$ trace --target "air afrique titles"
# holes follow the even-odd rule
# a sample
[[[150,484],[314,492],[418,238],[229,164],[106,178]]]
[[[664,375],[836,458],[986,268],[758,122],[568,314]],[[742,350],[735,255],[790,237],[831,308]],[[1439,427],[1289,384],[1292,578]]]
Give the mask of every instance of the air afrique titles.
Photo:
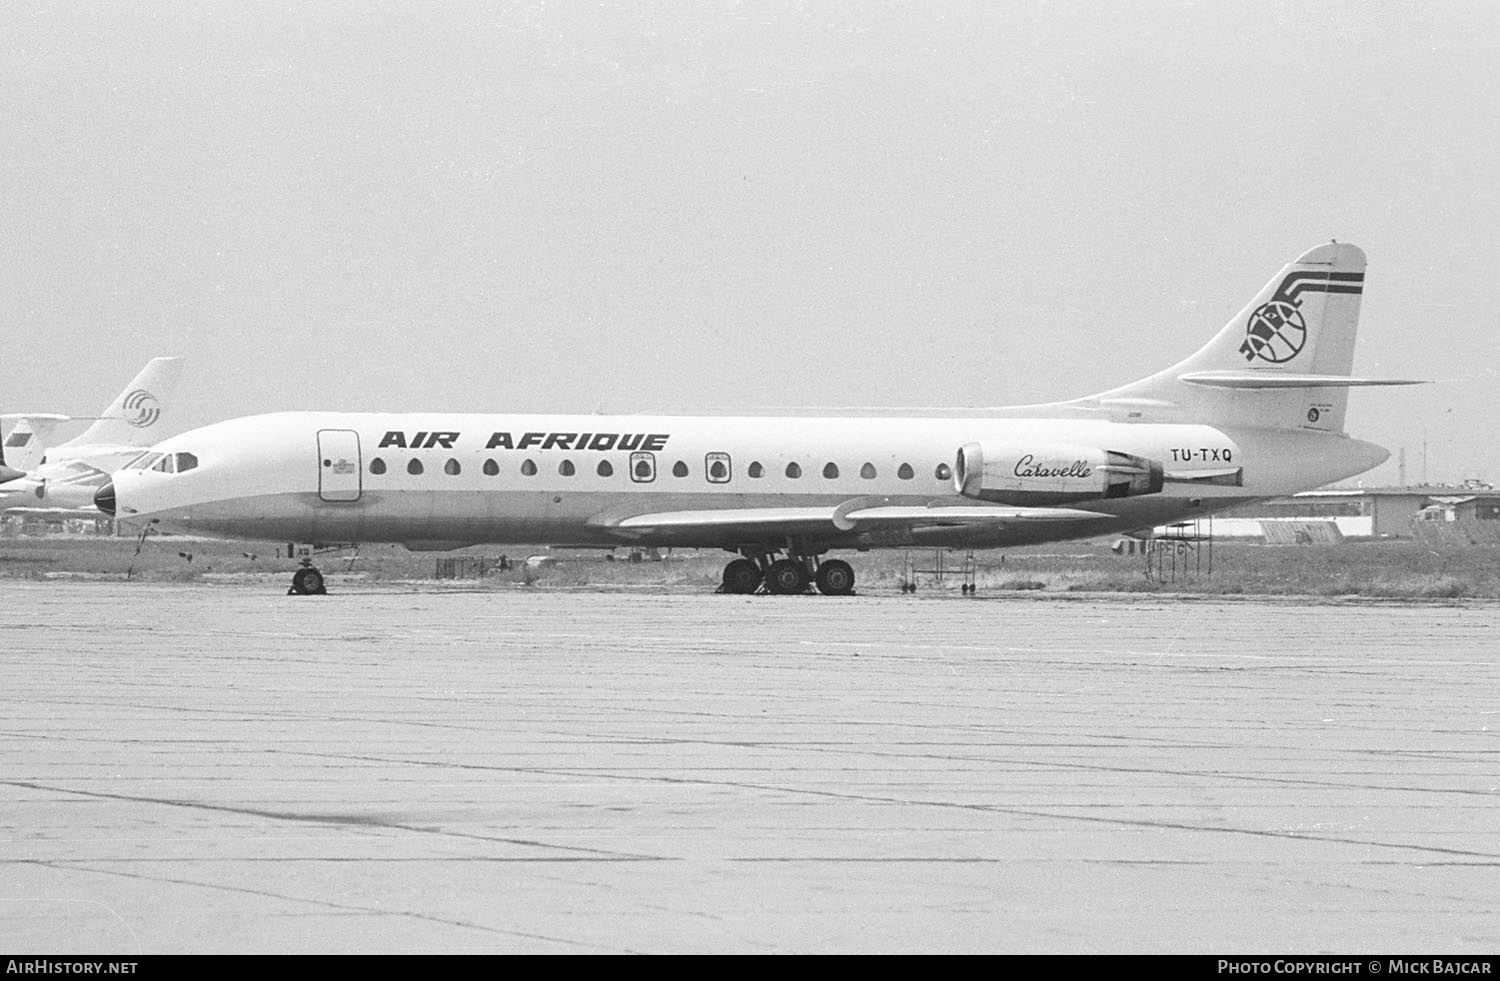
[[[494,431],[488,438],[484,449],[523,449],[589,451],[662,451],[671,434],[544,432],[524,432],[517,438],[507,431]],[[436,448],[452,449],[462,434],[456,431],[420,431],[409,435],[402,431],[387,431],[379,442],[379,448],[427,449]]]

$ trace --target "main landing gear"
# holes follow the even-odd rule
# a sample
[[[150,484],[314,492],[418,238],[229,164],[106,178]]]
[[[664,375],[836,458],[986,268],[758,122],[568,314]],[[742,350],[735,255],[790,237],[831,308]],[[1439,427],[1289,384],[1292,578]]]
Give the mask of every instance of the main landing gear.
[[[855,574],[849,563],[837,559],[821,560],[811,555],[794,555],[772,561],[768,553],[758,553],[752,557],[741,557],[730,562],[725,566],[720,592],[734,594],[753,594],[763,589],[772,595],[797,595],[806,592],[811,582],[824,595],[850,595],[854,592]]]
[[[302,559],[302,566],[294,573],[288,595],[326,595],[326,587],[323,575],[317,568],[312,566],[310,560]]]

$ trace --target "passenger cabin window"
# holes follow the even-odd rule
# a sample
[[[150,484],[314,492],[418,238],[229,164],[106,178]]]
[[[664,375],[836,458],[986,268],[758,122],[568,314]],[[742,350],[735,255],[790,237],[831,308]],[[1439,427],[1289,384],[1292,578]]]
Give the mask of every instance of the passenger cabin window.
[[[688,465],[683,461],[675,461],[672,472],[674,477],[683,478],[687,477],[689,473]]]
[[[385,462],[382,458],[376,457],[371,460],[369,468],[370,472],[375,475],[382,475],[386,473],[387,467]]]
[[[601,477],[608,477],[613,475],[613,468],[611,463],[607,460],[601,460],[596,469],[597,474]]]
[[[486,459],[483,468],[483,473],[488,476],[496,476],[499,472],[499,467],[497,462],[493,459]]]
[[[536,463],[532,459],[527,459],[522,464],[521,469],[521,473],[526,476],[533,476],[537,474],[538,470]]]
[[[875,479],[877,475],[876,467],[871,462],[866,462],[861,469],[860,474],[863,479]]]
[[[937,480],[944,481],[951,479],[952,475],[951,467],[945,463],[937,464],[934,475]]]
[[[750,464],[747,471],[749,477],[755,479],[759,479],[763,477],[764,469],[760,462],[756,461]]]
[[[839,469],[835,463],[829,461],[823,469],[823,477],[826,479],[835,479],[839,477]]]
[[[708,453],[705,460],[706,467],[705,471],[708,481],[712,483],[725,483],[729,481],[732,473],[729,454],[720,452]]]
[[[575,467],[572,460],[564,459],[559,466],[559,475],[566,476],[572,477],[575,473]]]
[[[630,472],[632,481],[642,483],[653,482],[656,474],[654,453],[643,451],[630,453]]]
[[[409,461],[407,468],[408,473],[412,475],[420,475],[425,471],[422,462],[418,459],[414,458]]]
[[[792,462],[787,465],[785,473],[788,478],[796,479],[801,477],[801,468],[796,462]]]
[[[910,480],[914,478],[914,470],[909,463],[902,463],[898,469],[897,475],[899,479],[906,480]]]
[[[455,476],[461,474],[461,466],[456,459],[451,458],[446,461],[444,468],[445,473],[451,476]]]

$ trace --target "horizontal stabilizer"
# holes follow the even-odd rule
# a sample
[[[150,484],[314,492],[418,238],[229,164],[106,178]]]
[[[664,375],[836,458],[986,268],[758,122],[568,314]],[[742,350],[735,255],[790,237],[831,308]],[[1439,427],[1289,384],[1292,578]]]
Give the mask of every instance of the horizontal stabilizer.
[[[1178,377],[1181,381],[1198,386],[1234,389],[1289,389],[1312,388],[1340,388],[1426,384],[1421,380],[1367,378],[1331,375],[1289,374],[1276,374],[1265,372],[1221,371],[1189,372]]]

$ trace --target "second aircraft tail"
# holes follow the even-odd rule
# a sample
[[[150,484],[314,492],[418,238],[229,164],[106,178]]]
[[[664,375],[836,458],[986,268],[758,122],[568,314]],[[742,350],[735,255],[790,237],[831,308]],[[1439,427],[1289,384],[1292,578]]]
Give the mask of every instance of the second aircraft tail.
[[[173,396],[184,363],[181,357],[153,358],[145,367],[105,409],[91,426],[71,442],[78,445],[115,444],[146,447],[160,440],[162,429],[160,422]]]

